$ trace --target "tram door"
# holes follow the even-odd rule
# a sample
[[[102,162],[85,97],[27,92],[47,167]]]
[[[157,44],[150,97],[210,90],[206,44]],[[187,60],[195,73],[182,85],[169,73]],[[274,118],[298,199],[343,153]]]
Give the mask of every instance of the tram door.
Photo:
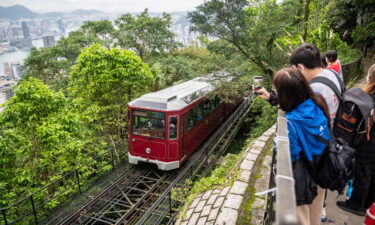
[[[168,128],[169,132],[169,149],[168,156],[170,160],[175,160],[178,158],[179,154],[178,142],[179,138],[178,134],[179,122],[178,115],[171,115],[168,120],[169,124]]]

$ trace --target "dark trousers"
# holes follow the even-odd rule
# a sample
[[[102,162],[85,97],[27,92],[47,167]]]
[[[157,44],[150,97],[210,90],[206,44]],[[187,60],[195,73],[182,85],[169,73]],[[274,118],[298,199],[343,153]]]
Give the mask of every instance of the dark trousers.
[[[356,160],[356,164],[353,185],[353,191],[351,196],[349,200],[350,203],[357,207],[368,209],[375,201],[375,145],[369,148],[365,149],[360,149],[357,156]]]

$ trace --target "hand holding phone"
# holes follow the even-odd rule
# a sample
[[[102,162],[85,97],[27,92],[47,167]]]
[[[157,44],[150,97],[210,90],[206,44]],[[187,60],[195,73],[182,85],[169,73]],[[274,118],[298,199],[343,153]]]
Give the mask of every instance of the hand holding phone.
[[[262,85],[263,77],[261,76],[254,76],[253,79],[253,84],[252,89],[254,94],[258,95],[262,94],[262,91],[259,91],[262,89]]]

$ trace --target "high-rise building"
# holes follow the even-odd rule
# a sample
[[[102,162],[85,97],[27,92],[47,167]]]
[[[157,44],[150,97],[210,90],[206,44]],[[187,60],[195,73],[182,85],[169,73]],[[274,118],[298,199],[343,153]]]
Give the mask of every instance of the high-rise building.
[[[19,80],[20,79],[22,74],[21,73],[20,66],[20,62],[13,62],[10,64],[13,76],[14,81],[15,80]]]
[[[55,45],[55,40],[54,36],[44,36],[42,37],[43,41],[44,47],[50,47]]]
[[[27,25],[26,21],[22,21],[22,30],[24,38],[26,39],[30,37],[30,31],[28,26]]]
[[[65,28],[61,18],[60,20],[57,21],[58,26],[60,31],[64,33],[65,33]]]
[[[47,20],[41,20],[41,28],[43,33],[45,33],[49,32],[50,22]]]

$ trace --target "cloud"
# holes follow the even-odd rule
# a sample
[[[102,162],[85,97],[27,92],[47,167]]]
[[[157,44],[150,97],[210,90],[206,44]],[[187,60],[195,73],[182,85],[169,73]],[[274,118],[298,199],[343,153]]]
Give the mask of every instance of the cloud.
[[[36,12],[41,12],[62,11],[66,12],[75,10],[76,9],[95,9],[100,10],[106,12],[136,12],[141,11],[146,8],[149,8],[150,11],[160,12],[164,11],[168,12],[173,11],[183,11],[192,10],[200,4],[202,4],[205,0],[158,0],[160,1],[152,0],[54,0],[50,1],[42,0],[1,0],[0,3],[1,6],[8,6],[18,4],[25,6],[32,10]]]

